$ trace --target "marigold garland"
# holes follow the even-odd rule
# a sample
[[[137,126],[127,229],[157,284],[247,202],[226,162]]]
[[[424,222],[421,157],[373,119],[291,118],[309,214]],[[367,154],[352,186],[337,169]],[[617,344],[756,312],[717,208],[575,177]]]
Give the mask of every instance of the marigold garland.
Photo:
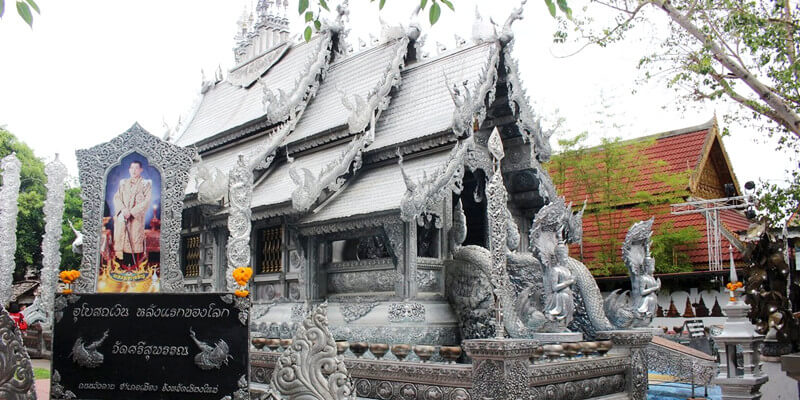
[[[241,289],[235,291],[234,294],[239,297],[246,297],[249,295],[249,291],[245,290],[247,283],[252,276],[253,272],[252,268],[248,267],[240,267],[235,269],[232,273],[233,278],[237,282]]]
[[[79,278],[81,275],[80,271],[76,270],[68,270],[64,271],[60,271],[59,276],[60,280],[66,284],[70,284]]]
[[[72,292],[70,285],[81,276],[80,271],[76,270],[66,270],[59,273],[59,278],[63,283],[67,285],[67,288],[62,291],[63,294],[71,294]]]

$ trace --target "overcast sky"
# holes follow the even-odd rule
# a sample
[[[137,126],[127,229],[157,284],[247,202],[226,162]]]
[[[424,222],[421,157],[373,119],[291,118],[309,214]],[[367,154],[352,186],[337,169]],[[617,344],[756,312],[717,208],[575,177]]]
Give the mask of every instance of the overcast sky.
[[[32,31],[16,14],[11,1],[0,24],[0,123],[32,147],[37,155],[49,160],[58,152],[74,177],[77,173],[74,150],[90,147],[122,133],[136,121],[152,133],[160,136],[164,132],[163,120],[174,126],[180,114],[186,114],[199,92],[202,68],[210,78],[219,65],[226,74],[233,64],[232,50],[237,19],[254,0],[209,1],[195,0],[143,0],[132,2],[39,0],[42,15],[36,15]],[[728,105],[708,103],[681,113],[674,106],[680,99],[660,82],[639,84],[636,63],[651,44],[651,34],[663,30],[663,25],[643,28],[629,41],[605,49],[589,48],[573,57],[559,58],[553,55],[569,52],[552,44],[553,23],[542,1],[533,1],[526,5],[525,19],[514,24],[516,54],[527,91],[538,112],[551,118],[556,114],[566,118],[565,134],[572,135],[588,130],[594,143],[603,135],[630,138],[687,127],[708,121],[716,112],[719,118],[730,110]],[[759,134],[738,126],[729,126],[732,135],[724,140],[740,183],[758,179],[785,180],[785,169],[793,166],[789,154],[774,152],[774,144],[757,139]],[[379,16],[387,21],[407,23],[413,1],[391,0],[379,15],[376,4],[365,0],[351,0],[351,41],[357,48],[357,38],[380,33]],[[454,48],[454,33],[470,39],[476,1],[458,0],[456,14],[444,10],[440,22],[433,27],[424,24],[428,51],[434,55],[437,41]],[[502,24],[518,1],[497,0],[479,2],[481,13]],[[294,34],[303,28],[296,14],[296,0],[290,0],[289,13]]]

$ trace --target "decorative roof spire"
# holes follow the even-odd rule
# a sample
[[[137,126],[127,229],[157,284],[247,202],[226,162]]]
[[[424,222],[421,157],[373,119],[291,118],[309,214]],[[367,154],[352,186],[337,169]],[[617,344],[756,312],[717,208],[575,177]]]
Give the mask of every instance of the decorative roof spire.
[[[287,16],[288,0],[259,0],[255,8],[256,15],[254,20],[253,12],[243,14],[238,22],[236,39],[236,46],[234,50],[236,64],[244,63],[262,55],[266,51],[287,40],[289,32],[289,22]]]

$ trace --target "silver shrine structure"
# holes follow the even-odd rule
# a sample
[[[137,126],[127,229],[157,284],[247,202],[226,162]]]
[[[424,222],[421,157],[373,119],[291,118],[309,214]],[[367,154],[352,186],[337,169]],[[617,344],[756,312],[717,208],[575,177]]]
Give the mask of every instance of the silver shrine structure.
[[[309,42],[290,36],[283,1],[259,0],[255,16],[240,20],[233,70],[202,83],[201,94],[189,118],[165,138],[174,144],[198,150],[183,203],[179,258],[185,292],[230,290],[232,268],[253,266],[251,330],[251,391],[268,395],[275,365],[285,366],[280,348],[288,347],[314,306],[326,303],[327,323],[358,398],[439,400],[543,398],[554,399],[625,398],[644,399],[647,386],[646,352],[653,333],[645,328],[621,330],[607,318],[598,286],[585,266],[569,256],[566,244],[582,240],[581,216],[560,198],[543,164],[550,159],[549,133],[543,130],[525,92],[514,55],[513,22],[522,18],[522,8],[515,10],[501,27],[477,15],[471,41],[458,39],[455,48],[426,53],[425,36],[413,19],[407,26],[384,26],[380,36],[350,44],[346,2]]]

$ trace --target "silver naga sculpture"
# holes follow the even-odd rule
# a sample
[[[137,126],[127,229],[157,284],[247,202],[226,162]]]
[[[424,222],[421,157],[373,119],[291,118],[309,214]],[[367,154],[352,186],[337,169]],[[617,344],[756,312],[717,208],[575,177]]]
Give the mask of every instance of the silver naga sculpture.
[[[43,237],[42,248],[41,293],[41,301],[39,304],[45,316],[44,326],[52,326],[53,317],[50,312],[54,307],[54,296],[57,289],[61,258],[59,245],[62,234],[62,223],[64,207],[65,189],[64,183],[67,176],[67,168],[59,161],[57,153],[55,159],[46,165],[45,170],[47,178],[47,195],[44,206],[45,224],[45,232]],[[34,322],[29,319],[29,323]]]
[[[277,361],[271,381],[271,395],[277,399],[300,400],[312,399],[327,400],[355,400],[355,393],[352,381],[349,377],[344,361],[341,356],[337,356],[336,344],[332,335],[328,328],[327,309],[327,303],[322,303],[311,312],[296,331],[291,346],[282,353]]]
[[[0,302],[2,306],[7,306],[10,300],[13,275],[15,267],[16,233],[18,206],[18,197],[19,193],[21,164],[14,152],[0,160],[0,167],[2,171],[2,188],[0,188]]]
[[[253,186],[253,172],[244,155],[239,154],[236,166],[229,173],[229,210],[228,223],[229,235],[227,247],[226,287],[228,292],[234,292],[239,286],[233,278],[233,269],[249,266],[250,260],[251,205]]]
[[[543,266],[543,282],[545,301],[544,315],[547,319],[557,323],[558,328],[565,329],[572,320],[575,307],[571,286],[575,283],[575,279],[568,266],[568,249],[563,238],[565,215],[571,213],[564,203],[564,199],[560,197],[545,206],[536,214],[530,233],[530,245],[534,255]]]
[[[0,306],[0,399],[17,400],[36,400],[33,369],[23,342],[22,336],[16,324],[5,309]]]
[[[608,295],[604,303],[605,312],[614,326],[620,329],[632,327],[647,327],[653,319],[657,306],[657,293],[661,286],[660,280],[654,277],[654,261],[650,253],[651,237],[654,218],[638,222],[632,225],[625,238],[622,248],[623,259],[629,271],[631,283],[630,295],[618,289]]]

